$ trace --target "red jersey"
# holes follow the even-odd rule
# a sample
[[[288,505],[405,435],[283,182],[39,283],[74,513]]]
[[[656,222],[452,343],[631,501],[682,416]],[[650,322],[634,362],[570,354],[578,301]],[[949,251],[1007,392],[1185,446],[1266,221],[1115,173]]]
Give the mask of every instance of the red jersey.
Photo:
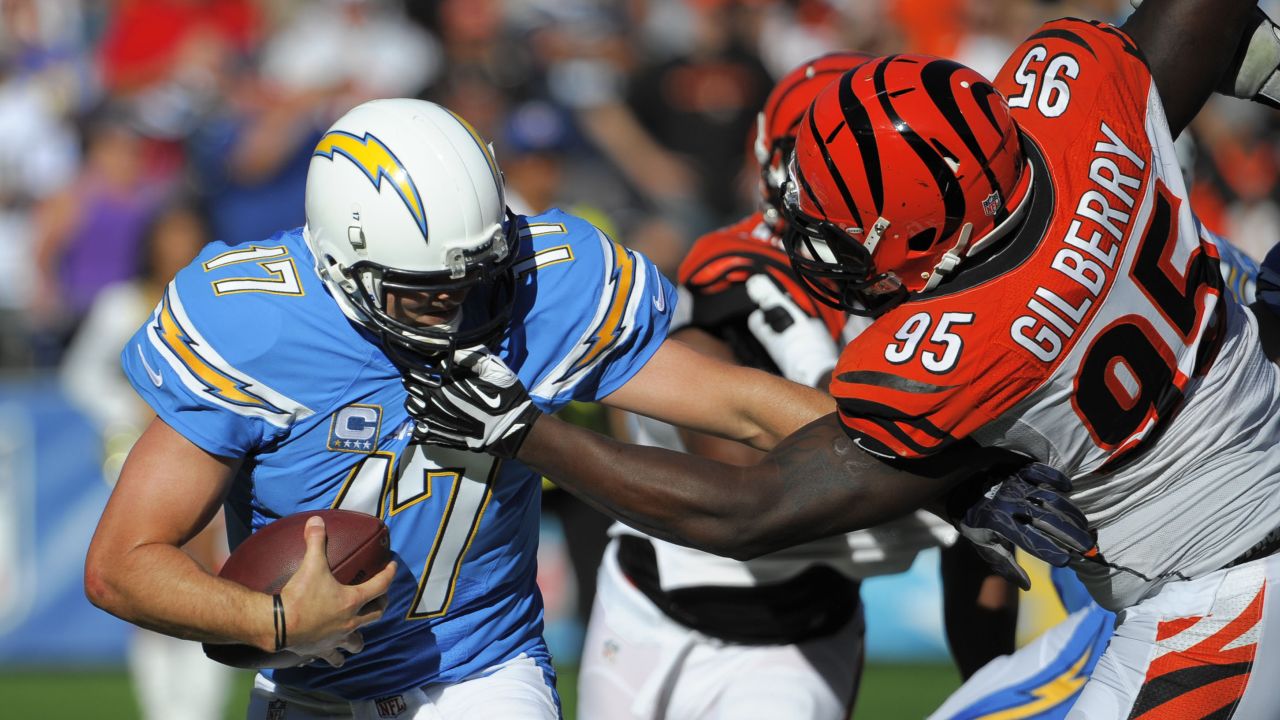
[[[1204,372],[1220,332],[1220,277],[1214,248],[1200,242],[1174,158],[1153,135],[1169,135],[1147,66],[1130,39],[1111,25],[1062,19],[1047,25],[1020,46],[995,80],[1022,131],[1033,175],[1032,205],[1022,230],[991,258],[966,270],[934,292],[922,293],[882,317],[844,351],[832,387],[848,430],[868,450],[903,457],[924,457],[1003,418],[1016,409],[1031,417],[1038,432],[1060,434],[1070,427],[1087,435],[1091,446],[1073,465],[1090,471],[1139,444],[1177,408],[1190,379]],[[1062,406],[1041,423],[1040,405]]]
[[[727,322],[743,319],[757,308],[746,292],[745,283],[754,274],[765,274],[772,278],[806,314],[822,319],[834,339],[838,339],[846,321],[843,313],[818,302],[807,294],[796,279],[781,243],[764,221],[762,213],[758,212],[733,224],[705,234],[695,242],[678,270],[678,281],[682,291],[688,291],[692,305],[691,324],[714,333]]]
[[[1203,242],[1186,195],[1160,97],[1137,46],[1118,28],[1098,23],[1062,19],[1045,25],[1017,49],[995,80],[1023,134],[1033,180],[1028,215],[1014,235],[932,291],[921,293],[882,316],[844,350],[830,386],[846,429],[865,450],[904,459],[928,456],[961,439],[1008,449],[1052,465],[1073,478],[1072,499],[1087,516],[1105,561],[1077,563],[1075,569],[1100,604],[1115,610],[1147,597],[1170,578],[1194,578],[1219,569],[1271,532],[1280,511],[1280,372],[1261,352],[1254,316],[1223,292],[1216,249]]]

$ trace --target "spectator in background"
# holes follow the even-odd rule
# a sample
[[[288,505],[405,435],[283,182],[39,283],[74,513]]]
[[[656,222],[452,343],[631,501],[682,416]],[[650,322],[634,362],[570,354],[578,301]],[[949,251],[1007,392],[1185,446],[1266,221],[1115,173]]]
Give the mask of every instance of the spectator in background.
[[[952,57],[966,30],[966,0],[888,0],[891,16],[901,33],[901,51],[945,57]]]
[[[100,42],[100,62],[105,89],[111,94],[120,97],[146,92],[173,80],[191,65],[184,61],[184,54],[200,52],[200,47],[213,42],[225,43],[247,53],[254,46],[261,32],[261,21],[254,0],[118,0]]]
[[[643,67],[632,77],[626,102],[646,131],[662,146],[687,159],[695,172],[698,197],[709,212],[708,223],[722,223],[752,206],[747,191],[755,186],[745,182],[735,182],[730,186],[740,190],[726,192],[726,178],[745,178],[744,154],[759,110],[773,82],[754,49],[758,46],[759,10],[731,0],[690,0],[686,3],[691,34],[689,47],[675,57]],[[695,229],[704,232],[710,225]]]
[[[564,113],[553,105],[543,101],[531,101],[517,107],[509,114],[497,149],[503,163],[508,205],[517,214],[539,214],[558,204],[564,179],[566,156],[570,149],[573,130]]]
[[[189,161],[210,214],[214,238],[233,244],[261,239],[281,228],[301,225],[306,172],[314,146],[327,126],[349,107],[377,96],[415,96],[435,75],[439,66],[439,50],[432,36],[406,20],[399,4],[390,0],[326,0],[303,6],[263,43],[261,72],[245,63],[222,62],[214,84],[223,102],[202,120],[187,142]]]
[[[255,0],[122,0],[111,10],[100,44],[101,72],[105,91],[112,102],[129,107],[137,121],[138,130],[149,140],[149,160],[157,174],[176,176],[182,169],[182,140],[197,126],[203,116],[221,104],[220,79],[226,65],[234,60],[248,57],[256,50],[264,27]]]
[[[76,333],[60,369],[60,380],[69,399],[94,422],[103,438],[103,477],[113,485],[125,457],[153,414],[124,378],[118,355],[133,331],[158,302],[168,281],[191,260],[209,239],[205,218],[189,203],[176,201],[153,216],[143,237],[137,276],[104,288],[96,297],[87,316]],[[216,720],[222,717],[233,671],[205,657],[199,644],[137,628],[131,639],[128,655],[130,673],[138,703],[146,720]],[[224,521],[220,512],[211,523],[184,547],[187,553],[213,572],[226,557]]]
[[[1274,111],[1259,106],[1220,101],[1208,103],[1192,124],[1202,140],[1197,167],[1199,171],[1191,195],[1198,216],[1213,231],[1231,238],[1234,244],[1255,260],[1261,261],[1280,235],[1280,212],[1275,201],[1280,194],[1280,156],[1277,151]]]
[[[510,36],[505,7],[501,0],[438,0],[431,23],[440,36],[444,55],[445,82],[455,83],[460,76],[479,80],[498,89],[512,101],[526,100],[531,84],[533,64],[523,43]],[[456,110],[474,123],[471,117]]]
[[[32,312],[37,328],[43,332],[45,345],[42,360],[55,363],[69,337],[103,287],[134,277],[138,249],[145,224],[156,208],[162,189],[147,173],[142,152],[143,143],[130,118],[117,107],[108,105],[90,117],[85,134],[84,164],[70,184],[43,202],[37,210],[35,232],[36,286],[34,290]]]
[[[608,178],[597,178],[590,186],[592,200],[608,204],[611,213],[624,225],[630,225],[631,215],[662,220],[681,256],[688,241],[707,220],[699,199],[695,171],[688,161],[665,148],[650,135],[624,101],[625,82],[633,69],[634,49],[622,29],[627,24],[622,17],[585,4],[547,5],[527,19],[527,42],[543,75],[549,99],[570,111],[586,139],[613,171]],[[625,184],[624,198],[602,199],[610,187],[618,185],[617,179]],[[678,256],[673,262],[657,262],[666,271],[673,271],[679,260]],[[628,226],[625,234],[634,242],[636,230]],[[634,222],[643,229],[647,221],[637,217]]]
[[[208,209],[213,237],[233,244],[265,238],[282,227],[293,227],[303,224],[302,202],[306,172],[312,151],[330,119],[331,96],[325,89],[297,91],[261,83],[254,75],[241,70],[227,80],[227,97],[217,111],[204,117],[187,140],[187,162],[199,192]]]
[[[321,0],[298,7],[295,14],[264,42],[261,64],[262,78],[272,87],[281,88],[292,94],[309,93],[328,93],[334,106],[327,108],[330,120],[351,107],[371,98],[415,96],[436,79],[442,68],[442,52],[438,41],[423,28],[409,21],[399,0]]]
[[[35,249],[34,207],[71,182],[80,161],[80,148],[68,114],[77,108],[86,88],[81,17],[76,0],[0,0],[0,135],[6,139],[0,146],[0,367],[24,366],[32,363],[32,322],[27,308],[37,286],[30,268]]]
[[[964,30],[951,54],[947,56],[973,68],[989,79],[993,79],[1013,51],[1025,38],[1026,28],[1035,26],[1038,22],[1050,19],[1040,17],[1043,12],[1037,4],[1019,0],[964,0],[963,5]]]
[[[885,9],[882,3],[853,3],[841,8],[826,0],[798,0],[794,2],[767,2],[762,20],[758,53],[774,79],[783,77],[786,72],[812,58],[848,48],[865,49],[872,37],[882,35],[890,26],[884,20]]]
[[[26,305],[38,290],[30,269],[30,259],[35,253],[34,207],[68,184],[75,175],[80,155],[74,131],[57,111],[50,88],[37,76],[19,71],[13,56],[0,56],[0,135],[6,139],[0,146],[0,365],[11,367],[28,362],[31,329]]]

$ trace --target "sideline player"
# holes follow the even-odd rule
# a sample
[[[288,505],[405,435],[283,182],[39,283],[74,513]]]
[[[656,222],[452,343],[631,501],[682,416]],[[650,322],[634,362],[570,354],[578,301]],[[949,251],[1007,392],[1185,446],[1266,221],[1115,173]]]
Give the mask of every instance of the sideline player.
[[[322,138],[311,159],[306,197],[307,225],[246,246],[210,245],[171,282],[155,311],[122,352],[126,375],[158,415],[132,450],[96,531],[86,560],[85,591],[95,604],[136,624],[185,638],[292,651],[317,662],[258,674],[250,703],[250,716],[552,718],[560,714],[534,573],[540,480],[526,465],[490,455],[423,447],[405,413],[404,374],[417,383],[447,380],[452,348],[485,342],[516,368],[544,412],[575,399],[595,400],[768,448],[811,415],[830,410],[830,397],[757,371],[716,362],[664,337],[676,296],[649,263],[578,218],[554,210],[534,217],[512,216],[505,207],[501,174],[487,145],[463,119],[430,102],[382,99],[353,108]],[[208,575],[178,549],[224,504],[234,541],[284,515],[332,506],[380,515],[389,525],[395,562],[361,586],[336,584],[324,560],[324,523],[311,519],[304,532],[308,552],[298,571],[275,598]]]
[[[884,526],[803,545],[744,563],[657,540],[618,523],[602,563],[578,680],[580,715],[600,719],[730,717],[847,718],[857,690],[864,637],[859,590],[861,578],[905,571],[921,549],[954,543],[955,528],[933,514],[921,511]],[[760,172],[761,210],[732,225],[704,236],[695,243],[680,270],[682,310],[673,324],[686,320],[690,326],[673,330],[671,336],[722,359],[775,372],[794,381],[825,388],[838,356],[845,314],[811,300],[794,278],[781,242],[780,191],[797,124],[819,89],[873,56],[845,52],[823,56],[804,63],[779,80],[760,113],[754,155]],[[948,604],[948,628],[965,678],[990,659],[1013,650],[1016,606],[989,608],[967,595]],[[627,427],[634,442],[701,454],[745,466],[758,460],[760,453],[738,443],[686,432],[648,418],[628,414]],[[965,543],[944,567],[977,576],[958,585],[978,596],[987,583],[982,599],[1016,597],[1007,581],[993,573]],[[750,293],[775,293],[780,286],[794,301],[790,315],[781,306],[766,319]]]
[[[1280,606],[1266,587],[1280,581],[1280,534],[1272,521],[1280,511],[1280,371],[1261,351],[1273,329],[1222,292],[1215,251],[1198,237],[1171,143],[1222,78],[1236,95],[1273,102],[1279,39],[1271,22],[1245,0],[1172,0],[1144,3],[1122,27],[1072,20],[1048,24],[1019,47],[992,86],[968,68],[933,58],[893,55],[844,77],[815,101],[796,147],[793,264],[815,291],[841,307],[880,316],[845,352],[832,386],[841,412],[810,424],[750,469],[584,437],[538,419],[519,457],[650,532],[745,557],[834,531],[872,524],[949,486],[949,468],[984,459],[980,448],[1002,448],[1049,462],[1075,478],[1071,497],[1085,509],[1099,544],[1072,564],[1098,603],[1126,614],[1069,717],[1202,716],[1269,718],[1280,705],[1280,645],[1264,631]],[[478,376],[455,385],[513,386],[495,363],[477,364]],[[479,412],[451,383],[433,394],[454,413]],[[749,482],[756,493],[731,492]]]

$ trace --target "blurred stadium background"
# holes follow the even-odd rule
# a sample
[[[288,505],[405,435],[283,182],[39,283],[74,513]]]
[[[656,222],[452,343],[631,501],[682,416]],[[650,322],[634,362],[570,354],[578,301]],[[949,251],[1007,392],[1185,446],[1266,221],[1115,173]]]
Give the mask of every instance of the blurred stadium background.
[[[494,142],[516,211],[559,205],[586,216],[672,273],[693,238],[750,210],[755,179],[746,162],[756,112],[775,78],[800,61],[827,50],[909,51],[951,56],[992,75],[1017,43],[1041,21],[1065,15],[1120,20],[1129,9],[1125,0],[38,0],[0,0],[0,342],[0,717],[140,718],[125,665],[132,629],[87,604],[80,589],[84,550],[142,413],[117,373],[110,321],[131,331],[149,309],[165,272],[210,238],[247,243],[301,223],[304,174],[313,143],[332,120],[355,103],[377,96],[424,96],[458,111]],[[855,718],[922,718],[959,683],[943,646],[935,554],[925,554],[908,574],[866,583],[870,662]],[[1280,231],[1280,167],[1276,115],[1242,103],[1212,103],[1192,126],[1199,143],[1193,201],[1202,221],[1259,259]],[[550,640],[563,671],[562,693],[572,714],[576,660],[604,523],[551,490],[540,558]],[[1025,640],[1062,616],[1056,602],[1035,590],[1024,598],[1020,635]],[[249,675],[241,674],[226,699],[226,717],[242,716]],[[133,287],[134,304],[122,301],[120,287]],[[589,408],[580,411],[586,422],[605,421]]]

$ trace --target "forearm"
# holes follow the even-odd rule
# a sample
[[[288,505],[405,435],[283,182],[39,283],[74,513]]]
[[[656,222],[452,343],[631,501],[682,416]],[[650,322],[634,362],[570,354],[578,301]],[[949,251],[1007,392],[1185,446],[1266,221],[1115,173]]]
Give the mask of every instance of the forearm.
[[[731,549],[737,532],[732,524],[736,514],[749,515],[752,495],[738,491],[746,483],[744,470],[712,460],[656,448],[623,443],[549,416],[539,418],[519,451],[517,458],[553,481],[557,486],[572,493],[603,512],[632,527],[665,540],[723,554]],[[743,504],[749,507],[735,512],[734,504]]]
[[[170,636],[211,643],[243,643],[274,652],[275,633],[272,597],[210,574],[179,547],[159,543],[141,545],[110,559],[91,556],[86,561],[86,594],[96,606],[126,621]]]
[[[825,392],[761,372],[758,374],[769,378],[769,382],[754,380],[745,387],[740,400],[740,411],[744,417],[749,418],[754,433],[743,441],[760,450],[768,451],[774,449],[780,442],[817,418],[831,414],[836,408],[834,399]]]
[[[686,341],[696,340],[698,336],[682,332],[679,339],[669,338],[632,379],[602,400],[607,405],[657,419],[676,426],[745,443],[762,450],[772,449],[778,442],[809,422],[834,411],[834,400],[824,393],[783,379],[762,371],[739,366],[706,354],[704,346]]]
[[[659,538],[742,560],[819,538],[879,524],[936,499],[969,472],[966,457],[910,470],[896,469],[861,451],[845,435],[832,415],[814,422],[784,441],[757,466],[739,467],[667,450],[627,445],[547,417],[538,419],[517,457],[561,486],[623,522]]]
[[[172,636],[217,643],[243,643],[274,651],[275,630],[271,597],[212,575],[181,548],[207,527],[216,515],[240,460],[215,457],[198,448],[162,421],[155,418],[135,444],[99,522],[85,559],[84,583],[86,595],[93,604],[125,620]]]

